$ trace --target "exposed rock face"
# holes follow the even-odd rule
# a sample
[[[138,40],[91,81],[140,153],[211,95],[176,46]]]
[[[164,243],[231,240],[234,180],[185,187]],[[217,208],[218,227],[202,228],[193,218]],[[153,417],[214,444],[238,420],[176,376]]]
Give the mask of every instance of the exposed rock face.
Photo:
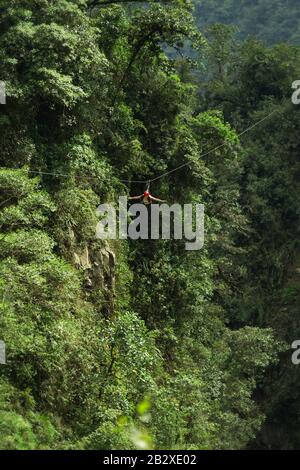
[[[116,261],[114,252],[107,246],[105,246],[98,252],[94,251],[92,256],[93,260],[92,266],[90,269],[90,273],[93,280],[93,284],[99,285],[101,288],[109,291],[113,293],[115,285],[115,269]]]
[[[85,285],[87,289],[95,294],[99,290],[99,298],[103,299],[104,310],[109,314],[113,313],[114,307],[115,273],[116,259],[115,254],[110,247],[107,242],[103,242],[100,247],[98,243],[96,246],[90,247],[86,246],[82,248],[78,248],[73,253],[73,261],[76,268],[84,271],[86,280]]]
[[[82,250],[78,250],[78,253],[74,252],[74,261],[75,265],[79,270],[80,268],[87,269],[91,269],[92,265],[90,261],[90,259],[88,247],[86,247]]]

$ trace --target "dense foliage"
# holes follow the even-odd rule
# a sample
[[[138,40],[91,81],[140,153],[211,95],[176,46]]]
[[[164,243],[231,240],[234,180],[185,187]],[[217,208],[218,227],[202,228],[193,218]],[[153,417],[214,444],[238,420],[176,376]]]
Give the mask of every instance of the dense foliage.
[[[283,45],[270,49],[255,40],[236,45],[231,28],[212,26],[204,37],[195,26],[189,6],[175,1],[163,6],[151,2],[147,7],[104,4],[82,0],[2,0],[0,23],[0,78],[6,82],[7,104],[0,107],[0,335],[7,345],[7,366],[0,366],[0,446],[4,449],[82,448],[87,449],[171,448],[194,449],[240,449],[251,445],[280,446],[267,432],[264,424],[276,419],[284,399],[267,376],[282,374],[293,315],[273,315],[275,296],[284,283],[286,269],[298,248],[296,242],[299,225],[299,110],[290,103],[291,82],[300,76],[300,48]],[[205,203],[205,244],[203,250],[186,252],[182,240],[99,241],[95,237],[97,204],[109,201],[117,204],[118,195],[142,193],[144,186],[130,181],[147,180],[183,164],[187,166],[153,183],[153,191],[170,202],[187,203]],[[193,59],[165,51],[183,51],[188,43],[194,48]],[[269,119],[239,138],[241,131],[273,112]],[[293,393],[286,419],[292,415],[300,394]],[[287,378],[282,385],[291,391],[292,385]],[[271,389],[273,400],[265,399]]]

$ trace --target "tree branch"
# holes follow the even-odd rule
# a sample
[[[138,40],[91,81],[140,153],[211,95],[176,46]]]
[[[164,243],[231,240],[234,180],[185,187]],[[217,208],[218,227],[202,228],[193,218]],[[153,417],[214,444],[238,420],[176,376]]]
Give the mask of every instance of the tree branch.
[[[108,6],[114,4],[119,4],[134,3],[138,4],[151,3],[171,3],[171,0],[121,0],[91,0],[93,1],[89,2],[88,7],[92,9],[98,6],[100,7],[103,6]]]

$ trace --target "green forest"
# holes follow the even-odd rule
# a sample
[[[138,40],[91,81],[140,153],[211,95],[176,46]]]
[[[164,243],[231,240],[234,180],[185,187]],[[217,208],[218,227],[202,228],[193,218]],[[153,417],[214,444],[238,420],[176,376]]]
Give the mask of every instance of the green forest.
[[[300,105],[292,104],[293,82],[300,79],[300,4],[291,0],[252,0],[200,1],[176,0],[140,2],[120,0],[0,0],[0,81],[5,83],[6,102],[0,105],[0,338],[6,345],[6,364],[0,364],[0,449],[9,450],[181,449],[185,450],[300,449],[300,366],[293,365],[291,344],[300,338],[300,140]],[[172,204],[203,204],[205,208],[205,236],[202,250],[186,251],[183,240],[100,239],[95,236],[99,204],[118,206],[118,197],[142,194],[149,180],[152,194]]]
[[[293,44],[299,44],[300,28],[300,8],[297,0],[198,0],[194,0],[196,7],[195,14],[199,27],[214,23],[233,24],[238,27],[240,38],[244,39],[250,36],[258,38],[269,45],[272,45],[279,42],[285,42]]]

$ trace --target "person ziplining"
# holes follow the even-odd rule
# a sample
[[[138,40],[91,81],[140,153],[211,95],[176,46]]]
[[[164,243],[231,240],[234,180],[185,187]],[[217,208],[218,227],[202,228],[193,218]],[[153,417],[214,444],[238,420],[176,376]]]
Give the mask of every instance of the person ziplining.
[[[128,198],[130,200],[141,200],[145,206],[152,204],[152,202],[159,202],[163,203],[168,201],[162,200],[151,195],[151,194],[148,188],[143,194],[137,196],[133,196]]]

